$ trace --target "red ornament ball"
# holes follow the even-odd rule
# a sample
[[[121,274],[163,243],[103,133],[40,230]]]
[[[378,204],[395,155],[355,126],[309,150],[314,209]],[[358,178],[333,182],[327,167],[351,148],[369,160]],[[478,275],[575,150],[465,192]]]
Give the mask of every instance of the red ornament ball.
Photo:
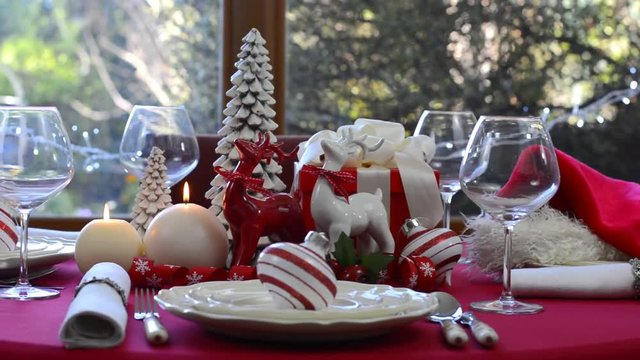
[[[401,252],[400,260],[412,257],[428,257],[436,269],[435,280],[436,286],[440,285],[446,280],[450,285],[450,276],[461,255],[463,247],[461,238],[453,230],[442,228],[438,228],[427,231],[417,231],[407,234],[409,242]]]
[[[410,256],[406,258],[402,258],[398,266],[399,282],[401,286],[420,291],[431,291],[435,289],[436,269],[432,261],[428,257],[420,256]]]

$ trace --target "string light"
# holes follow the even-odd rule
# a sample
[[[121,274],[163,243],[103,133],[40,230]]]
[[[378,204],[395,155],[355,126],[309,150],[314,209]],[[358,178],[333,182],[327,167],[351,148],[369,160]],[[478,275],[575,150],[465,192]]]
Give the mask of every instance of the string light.
[[[558,116],[551,117],[553,111],[548,107],[542,108],[541,119],[545,122],[548,132],[555,126],[559,124],[575,120],[575,125],[581,129],[585,124],[585,119],[594,118],[594,114],[597,123],[602,124],[606,121],[600,113],[603,108],[608,105],[620,102],[626,105],[631,104],[631,98],[634,98],[640,94],[640,89],[636,80],[632,80],[629,84],[628,88],[616,90],[610,92],[599,99],[583,107],[579,107],[579,99],[581,95],[577,88],[572,89],[572,99],[573,105],[571,110]],[[84,131],[82,134],[83,139],[88,146],[83,146],[71,144],[72,151],[78,155],[86,157],[84,164],[85,170],[89,172],[96,170],[100,167],[100,162],[119,162],[119,154],[106,151],[96,147],[92,147],[88,132]],[[634,75],[638,72],[636,67],[629,67],[629,74]],[[75,124],[71,126],[72,132],[76,132],[80,129]],[[98,135],[101,131],[95,127],[92,131],[93,135]],[[522,109],[525,113],[529,112],[529,107],[525,105]],[[305,122],[300,125],[305,128]]]
[[[614,90],[597,100],[583,107],[574,106],[570,111],[556,117],[550,118],[551,112],[549,108],[544,108],[541,115],[542,120],[546,122],[546,127],[549,132],[555,125],[568,122],[570,118],[577,118],[581,119],[575,124],[581,127],[585,124],[583,119],[592,118],[597,114],[596,119],[599,123],[604,123],[604,118],[599,114],[602,108],[608,105],[620,102],[626,105],[631,104],[631,99],[640,94],[640,89],[636,81],[631,81],[629,88]],[[630,73],[635,74],[637,68],[630,68]]]

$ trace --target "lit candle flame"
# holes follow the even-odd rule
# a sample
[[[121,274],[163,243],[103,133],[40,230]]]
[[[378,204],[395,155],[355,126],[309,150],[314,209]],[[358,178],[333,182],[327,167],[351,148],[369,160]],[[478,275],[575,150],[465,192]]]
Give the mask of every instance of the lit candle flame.
[[[188,182],[185,182],[183,189],[183,201],[184,203],[188,203],[190,198],[189,187]]]
[[[104,208],[103,215],[103,219],[105,220],[109,220],[110,218],[110,214],[109,207],[107,203],[105,203]]]

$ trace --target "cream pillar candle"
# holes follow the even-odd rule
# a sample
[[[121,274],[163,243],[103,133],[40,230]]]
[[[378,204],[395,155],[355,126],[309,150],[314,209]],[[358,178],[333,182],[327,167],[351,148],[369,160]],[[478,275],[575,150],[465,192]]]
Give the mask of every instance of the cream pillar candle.
[[[75,258],[81,272],[85,273],[95,264],[102,262],[113,262],[119,265],[128,271],[132,263],[134,257],[142,255],[142,244],[140,236],[133,226],[129,222],[119,219],[110,219],[108,207],[106,203],[104,209],[103,219],[97,219],[90,222],[80,231],[75,248]]]
[[[229,247],[226,232],[222,224],[210,210],[196,204],[189,203],[189,185],[185,183],[183,197],[185,203],[173,205],[157,214],[151,222],[143,238],[146,255],[157,263],[183,266],[188,267],[201,266],[224,267],[226,262]]]

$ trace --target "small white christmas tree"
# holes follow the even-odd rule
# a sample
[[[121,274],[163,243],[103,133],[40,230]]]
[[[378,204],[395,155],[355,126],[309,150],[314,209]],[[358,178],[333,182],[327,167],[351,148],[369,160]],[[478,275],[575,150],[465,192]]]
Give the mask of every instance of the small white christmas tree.
[[[166,208],[172,205],[171,201],[170,190],[166,182],[167,178],[164,151],[159,148],[154,146],[151,151],[140,184],[140,188],[135,198],[135,203],[132,212],[132,219],[131,223],[141,236],[143,237],[150,223],[157,213]]]
[[[213,166],[219,166],[231,172],[239,161],[239,155],[233,144],[234,140],[239,138],[257,142],[260,134],[267,137],[272,144],[277,141],[273,131],[279,126],[272,120],[276,113],[270,106],[276,103],[272,96],[274,87],[271,81],[274,77],[271,73],[272,67],[269,62],[268,51],[265,47],[266,42],[257,29],[253,28],[243,39],[244,43],[241,47],[235,67],[238,69],[231,77],[232,86],[225,94],[232,99],[227,104],[223,113],[226,117],[223,121],[224,126],[217,133],[225,136],[218,142],[215,152],[221,156],[214,162]],[[286,186],[278,176],[282,171],[282,167],[274,160],[269,163],[262,161],[253,171],[253,177],[260,177],[264,180],[263,187],[277,192],[285,190]],[[205,194],[206,198],[211,200],[211,209],[225,225],[227,224],[222,212],[222,206],[226,181],[222,176],[216,175],[211,183],[211,187]]]

